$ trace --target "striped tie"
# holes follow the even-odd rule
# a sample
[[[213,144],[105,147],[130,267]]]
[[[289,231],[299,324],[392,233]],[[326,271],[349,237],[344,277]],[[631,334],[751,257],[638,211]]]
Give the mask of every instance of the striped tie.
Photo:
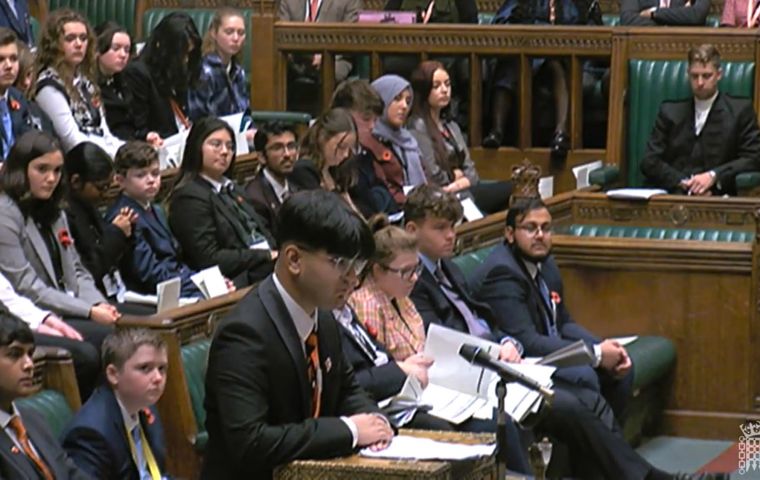
[[[307,371],[312,390],[312,394],[311,411],[312,417],[317,418],[320,413],[321,394],[318,379],[319,361],[318,338],[316,333],[313,329],[306,340],[305,345],[307,365]]]
[[[24,453],[34,464],[45,480],[53,480],[55,478],[49,468],[44,462],[32,449],[29,440],[27,432],[19,416],[14,416],[11,420],[9,426],[13,430]]]

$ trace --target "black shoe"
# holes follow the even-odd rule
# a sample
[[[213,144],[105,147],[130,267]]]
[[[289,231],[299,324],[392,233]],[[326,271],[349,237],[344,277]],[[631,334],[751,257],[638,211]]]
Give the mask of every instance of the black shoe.
[[[550,145],[550,156],[552,161],[561,162],[566,160],[570,145],[570,140],[568,135],[562,131],[556,131]]]
[[[499,131],[493,130],[483,139],[482,146],[489,149],[497,149],[501,146],[502,142],[502,135]]]

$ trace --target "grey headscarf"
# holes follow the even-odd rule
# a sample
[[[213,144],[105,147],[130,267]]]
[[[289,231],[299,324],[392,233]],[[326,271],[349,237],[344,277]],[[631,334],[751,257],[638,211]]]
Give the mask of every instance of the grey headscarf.
[[[426,183],[426,179],[421,162],[419,147],[416,139],[406,127],[396,128],[392,127],[387,121],[388,106],[402,92],[407,89],[411,90],[411,85],[407,80],[397,75],[383,75],[370,84],[384,102],[384,115],[376,122],[373,132],[378,137],[391,143],[397,155],[404,162],[405,184],[415,186]]]

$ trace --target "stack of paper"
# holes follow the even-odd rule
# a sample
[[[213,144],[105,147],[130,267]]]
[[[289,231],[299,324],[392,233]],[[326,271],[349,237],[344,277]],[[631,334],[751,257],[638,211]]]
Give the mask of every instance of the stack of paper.
[[[395,436],[387,449],[375,452],[367,448],[361,450],[360,454],[367,457],[421,460],[459,460],[494,455],[496,444],[477,444],[473,445],[467,444],[443,442],[430,439],[403,435]]]
[[[209,299],[229,293],[225,279],[221,273],[218,266],[214,266],[203,270],[191,276],[193,282],[203,294],[205,299]]]
[[[647,200],[656,195],[662,195],[667,194],[667,191],[662,189],[629,188],[618,189],[610,190],[606,193],[609,198],[622,199],[643,200]]]
[[[189,131],[185,129],[174,135],[163,140],[163,144],[159,149],[159,160],[160,170],[163,170],[171,168],[177,168],[181,165],[186,141]]]

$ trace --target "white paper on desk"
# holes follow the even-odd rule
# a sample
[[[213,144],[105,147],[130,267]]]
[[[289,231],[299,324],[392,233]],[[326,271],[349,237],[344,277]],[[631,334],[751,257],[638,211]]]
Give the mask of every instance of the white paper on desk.
[[[229,293],[225,280],[217,265],[203,270],[191,276],[191,279],[203,294],[206,299],[214,298]]]
[[[585,188],[590,186],[589,177],[590,172],[603,167],[603,162],[600,160],[595,161],[580,165],[572,168],[573,173],[576,179],[576,188],[578,189]]]
[[[627,346],[628,344],[632,343],[638,339],[640,337],[636,336],[626,336],[622,337],[615,337],[611,338],[611,340],[615,340],[623,346]]]
[[[181,280],[178,276],[174,278],[158,283],[156,288],[157,292],[157,312],[162,312],[179,306],[179,300],[181,284]]]
[[[667,191],[662,189],[629,188],[623,188],[621,189],[615,189],[607,191],[607,197],[617,199],[647,200],[653,196],[667,194]]]
[[[158,306],[158,299],[157,295],[151,294],[143,294],[132,291],[125,291],[121,304],[125,302],[130,303],[140,304],[154,306]],[[193,297],[179,297],[179,307],[193,304],[198,302],[201,298]]]
[[[467,197],[459,201],[464,211],[463,212],[464,218],[468,221],[473,221],[481,219],[485,216],[482,213],[475,204],[471,197]]]
[[[245,112],[238,113],[220,117],[220,119],[226,122],[236,134],[235,138],[236,142],[236,155],[241,155],[248,154],[250,150],[246,136],[246,131],[250,125],[250,122],[243,122]]]
[[[546,199],[552,197],[554,193],[554,176],[547,176],[539,179],[538,189],[539,193],[541,199]]]
[[[163,170],[171,168],[177,168],[181,166],[185,144],[189,131],[185,129],[174,135],[163,140],[163,145],[158,149],[160,170]]]
[[[401,435],[394,437],[389,447],[384,450],[375,452],[367,448],[361,450],[360,454],[367,457],[418,460],[459,460],[494,455],[496,444],[479,444],[473,445],[458,443],[443,442],[430,439]]]
[[[415,187],[415,185],[403,185],[402,188],[404,195],[408,195]]]

